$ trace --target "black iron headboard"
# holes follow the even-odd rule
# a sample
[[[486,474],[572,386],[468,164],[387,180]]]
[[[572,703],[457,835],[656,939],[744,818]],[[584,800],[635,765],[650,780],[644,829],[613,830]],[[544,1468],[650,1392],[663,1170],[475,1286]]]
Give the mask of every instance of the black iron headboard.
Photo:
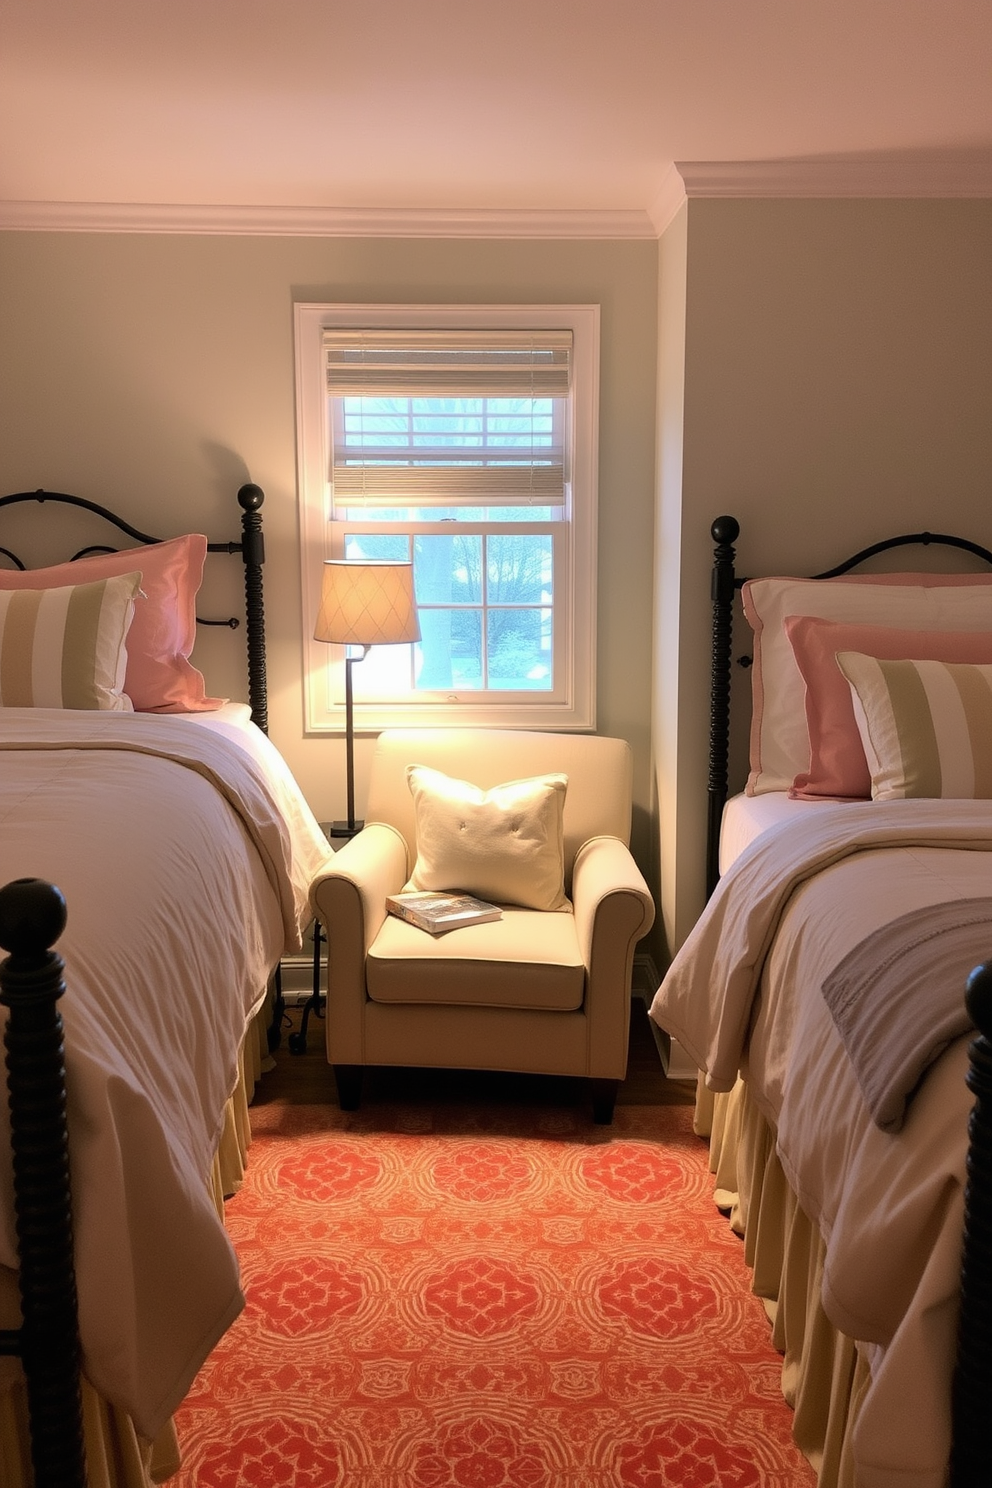
[[[259,486],[249,483],[238,489],[237,498],[242,510],[241,520],[242,536],[239,541],[208,542],[208,553],[241,554],[244,567],[246,627],[249,697],[253,722],[264,732],[268,732],[265,633],[263,583],[264,546],[261,511],[265,495]],[[141,545],[155,544],[163,539],[143,532],[109,509],[88,499],[64,493],[39,489],[0,497],[0,508],[30,502],[47,503],[84,509],[109,523]],[[115,551],[110,544],[91,544],[71,555],[72,561],[94,553]],[[198,616],[198,624],[240,627],[240,619],[204,619]],[[26,564],[7,547],[0,546],[0,550],[18,569],[25,570]]]
[[[747,580],[735,572],[735,545],[740,533],[740,525],[734,517],[722,516],[712,522],[711,535],[715,545],[711,580],[712,632],[706,882],[707,895],[711,894],[719,876],[719,841],[723,810],[727,799],[730,731],[731,661],[734,597]],[[992,551],[969,540],[946,534],[923,532],[897,536],[874,543],[828,570],[809,576],[814,579],[835,579],[882,552],[910,545],[940,545],[965,551],[992,566]],[[738,664],[749,666],[750,657],[741,657]]]

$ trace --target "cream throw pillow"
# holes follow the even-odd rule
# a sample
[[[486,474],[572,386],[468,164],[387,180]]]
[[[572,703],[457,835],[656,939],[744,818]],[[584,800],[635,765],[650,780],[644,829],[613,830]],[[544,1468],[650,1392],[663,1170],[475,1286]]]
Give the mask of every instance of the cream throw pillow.
[[[563,809],[568,776],[552,774],[502,784],[487,791],[422,765],[407,766],[408,783],[415,803],[417,830],[417,861],[407,889],[469,893],[493,902],[550,911],[565,907],[563,843]]]

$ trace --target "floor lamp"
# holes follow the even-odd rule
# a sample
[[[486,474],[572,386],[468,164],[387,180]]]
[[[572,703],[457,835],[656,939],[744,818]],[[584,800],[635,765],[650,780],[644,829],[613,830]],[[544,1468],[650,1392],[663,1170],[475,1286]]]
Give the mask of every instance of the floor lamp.
[[[363,659],[372,645],[410,643],[420,638],[411,562],[328,560],[324,564],[320,606],[313,637],[319,641],[362,648],[361,656],[345,656],[346,751],[347,769],[347,820],[331,823],[331,838],[352,838],[365,824],[355,819],[354,792],[354,748],[352,666]]]

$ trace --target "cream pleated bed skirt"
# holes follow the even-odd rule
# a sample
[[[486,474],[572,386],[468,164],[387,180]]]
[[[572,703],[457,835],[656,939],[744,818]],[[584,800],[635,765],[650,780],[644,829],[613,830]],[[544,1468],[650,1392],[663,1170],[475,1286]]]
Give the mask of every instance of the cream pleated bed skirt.
[[[180,1467],[180,1448],[171,1421],[151,1443],[137,1434],[128,1415],[108,1404],[83,1378],[81,1387],[88,1488],[148,1488],[169,1478]],[[211,1174],[211,1188],[218,1211],[223,1216],[224,1199],[241,1187],[250,1141],[249,1104],[262,1071],[271,1064],[267,1037],[271,1011],[268,1000],[250,1028],[240,1056],[238,1085],[226,1108],[224,1129]],[[31,1469],[25,1383],[16,1363],[6,1361],[17,1375],[7,1388],[0,1388],[0,1485],[4,1488],[33,1488],[33,1474]]]
[[[817,1471],[819,1488],[856,1488],[850,1439],[860,1402],[870,1381],[869,1366],[853,1342],[827,1320],[820,1301],[825,1248],[816,1227],[801,1210],[776,1157],[774,1134],[740,1081],[731,1094],[714,1096],[700,1084],[696,1106],[696,1130],[710,1140],[710,1164],[716,1180],[715,1200],[744,1241],[746,1260],[753,1273],[753,1290],[762,1299],[771,1320],[773,1342],[783,1356],[782,1392],[794,1411],[793,1436],[800,1449]]]

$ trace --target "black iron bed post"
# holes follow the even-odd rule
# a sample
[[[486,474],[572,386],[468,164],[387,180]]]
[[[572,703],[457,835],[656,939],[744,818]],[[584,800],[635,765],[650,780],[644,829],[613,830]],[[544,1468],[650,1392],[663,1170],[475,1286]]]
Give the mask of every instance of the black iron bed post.
[[[85,1488],[86,1478],[80,1385],[80,1350],[74,1265],[63,1034],[57,1003],[64,991],[62,957],[49,949],[66,925],[65,903],[59,890],[39,879],[20,879],[0,888],[0,946],[11,953],[0,965],[0,1001],[10,1010],[4,1037],[9,1098],[22,1327],[0,1334],[0,1353],[20,1355],[26,1376],[32,1464],[37,1488]]]
[[[242,555],[244,564],[249,685],[249,699],[253,721],[263,732],[268,733],[264,608],[262,568],[264,561],[264,542],[260,509],[264,501],[264,492],[256,484],[245,484],[238,490],[238,501],[242,508]]]
[[[966,1005],[979,1034],[971,1043],[968,1085],[976,1097],[969,1123],[969,1134],[958,1346],[952,1393],[952,1423],[951,1488],[985,1488],[990,1478],[989,1413],[992,1402],[992,1162],[992,962],[973,970],[967,984]]]
[[[249,482],[239,489],[237,499],[242,508],[242,556],[244,565],[249,695],[252,720],[263,733],[268,733],[266,652],[263,585],[264,542],[260,509],[264,501],[264,493],[258,485]],[[274,996],[273,1009],[268,1031],[268,1044],[271,1052],[280,1042],[285,1006],[281,975],[281,963],[277,963],[273,976]]]
[[[706,888],[707,896],[711,895],[719,876],[719,839],[722,814],[728,792],[728,775],[732,615],[735,590],[734,544],[740,532],[739,523],[733,517],[726,516],[715,519],[710,529],[715,545],[711,584],[711,595],[713,608],[711,676]]]

